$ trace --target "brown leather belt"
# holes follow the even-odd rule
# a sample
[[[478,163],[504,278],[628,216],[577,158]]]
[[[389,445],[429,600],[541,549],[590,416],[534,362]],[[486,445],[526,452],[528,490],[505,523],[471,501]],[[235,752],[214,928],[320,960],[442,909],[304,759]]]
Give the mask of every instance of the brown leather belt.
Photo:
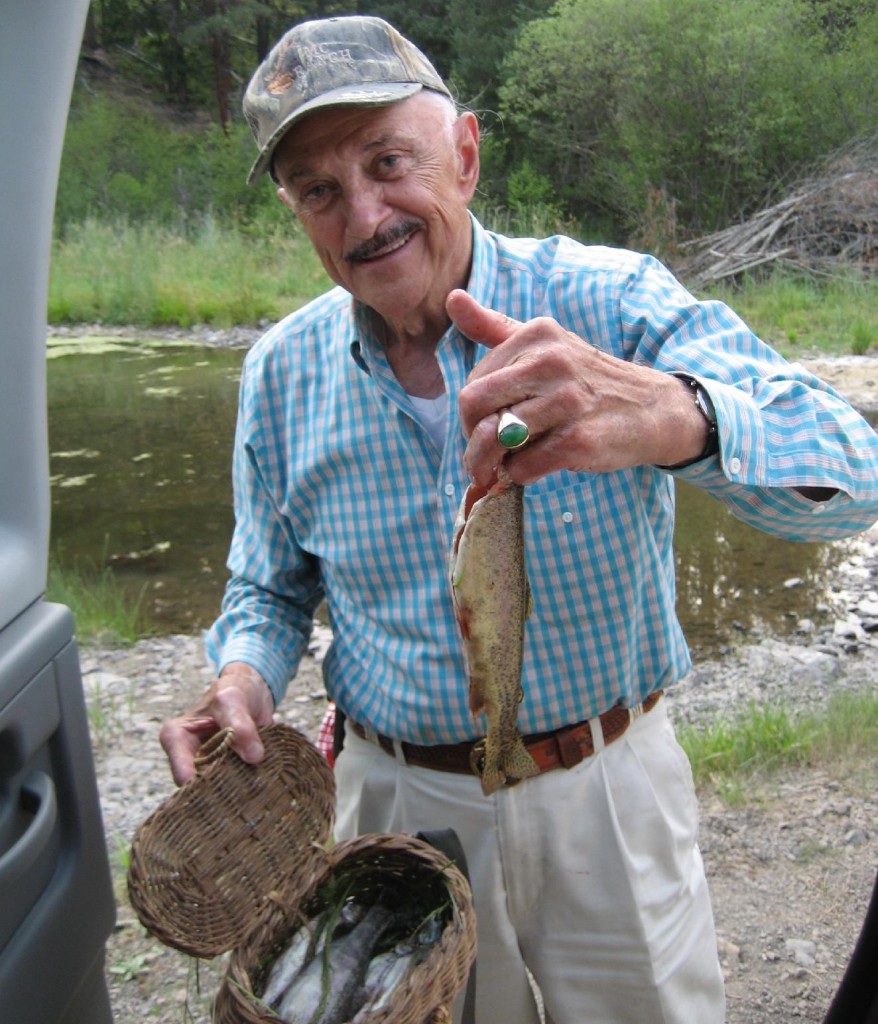
[[[591,729],[588,720],[553,731],[523,736],[526,747],[542,774],[560,767],[571,768],[595,752]],[[480,775],[480,764],[484,739],[453,744],[421,745],[403,742],[399,745],[406,764],[445,772]],[[615,706],[597,718],[606,746],[623,735],[635,718],[650,711],[659,701],[663,691],[658,690],[646,698],[644,702],[631,708]],[[392,738],[372,732],[348,717],[345,722],[360,738],[374,742],[391,756],[396,756]],[[509,779],[507,786],[519,780]]]

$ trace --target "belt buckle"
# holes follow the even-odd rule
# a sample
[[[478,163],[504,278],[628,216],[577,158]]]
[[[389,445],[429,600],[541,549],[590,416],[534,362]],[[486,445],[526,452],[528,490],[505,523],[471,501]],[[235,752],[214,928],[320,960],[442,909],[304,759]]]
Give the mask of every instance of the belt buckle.
[[[469,763],[471,770],[475,776],[481,779],[485,765],[486,738],[481,738],[473,743],[469,755]],[[521,779],[504,775],[503,787],[510,788],[516,785],[522,781]]]
[[[469,762],[470,768],[474,775],[481,779],[485,764],[485,759],[486,739],[482,738],[474,742],[469,753]]]

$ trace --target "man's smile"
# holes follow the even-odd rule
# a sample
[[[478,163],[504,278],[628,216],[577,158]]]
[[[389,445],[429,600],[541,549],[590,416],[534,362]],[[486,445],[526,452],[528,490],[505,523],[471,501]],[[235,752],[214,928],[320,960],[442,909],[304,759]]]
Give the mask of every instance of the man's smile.
[[[422,222],[412,220],[397,225],[376,235],[372,238],[358,246],[345,255],[345,261],[352,264],[369,262],[386,256],[402,248],[424,226]]]

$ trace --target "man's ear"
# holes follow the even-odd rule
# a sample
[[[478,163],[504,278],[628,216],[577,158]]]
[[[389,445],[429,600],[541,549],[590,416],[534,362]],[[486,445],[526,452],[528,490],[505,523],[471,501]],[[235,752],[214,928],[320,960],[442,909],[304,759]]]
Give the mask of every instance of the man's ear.
[[[467,111],[461,114],[455,123],[455,137],[459,162],[459,181],[464,192],[464,196],[467,203],[471,200],[478,182],[480,169],[479,150],[480,142],[478,120],[472,112]]]

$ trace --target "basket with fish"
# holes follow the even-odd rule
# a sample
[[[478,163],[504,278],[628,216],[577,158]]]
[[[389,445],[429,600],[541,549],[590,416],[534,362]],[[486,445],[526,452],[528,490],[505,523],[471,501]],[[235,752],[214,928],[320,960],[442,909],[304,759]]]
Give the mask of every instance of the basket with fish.
[[[334,818],[334,781],[331,769],[310,741],[289,726],[275,724],[260,731],[267,755],[259,765],[247,765],[231,750],[229,733],[219,733],[200,750],[196,777],[168,798],[139,828],[132,845],[128,881],[130,900],[145,928],[166,944],[201,958],[232,951],[227,971],[217,996],[214,1017],[217,1024],[439,1024],[450,1021],[450,1004],[465,985],[475,956],[475,918],[468,881],[447,855],[421,839],[403,834],[375,834],[332,845],[330,837]]]
[[[284,1021],[291,1024],[434,1024],[450,1019],[450,1004],[466,983],[475,954],[475,921],[468,882],[443,853],[416,837],[399,834],[371,834],[333,847],[325,872],[295,910],[276,905],[234,953],[216,1003],[216,1024]]]

